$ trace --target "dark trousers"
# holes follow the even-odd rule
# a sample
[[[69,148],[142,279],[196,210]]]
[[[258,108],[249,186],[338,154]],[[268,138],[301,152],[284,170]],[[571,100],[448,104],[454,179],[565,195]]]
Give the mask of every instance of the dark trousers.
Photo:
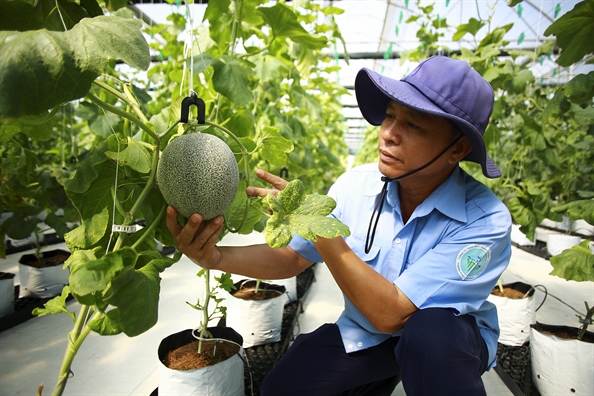
[[[408,320],[401,336],[389,339],[377,346],[352,353],[346,354],[338,327],[334,324],[325,324],[312,333],[299,335],[283,357],[273,368],[263,381],[260,391],[261,396],[316,396],[349,395],[390,396],[401,379],[407,396],[467,395],[486,395],[481,377],[488,364],[488,352],[474,318],[468,315],[456,316],[450,310],[433,308],[416,311]]]

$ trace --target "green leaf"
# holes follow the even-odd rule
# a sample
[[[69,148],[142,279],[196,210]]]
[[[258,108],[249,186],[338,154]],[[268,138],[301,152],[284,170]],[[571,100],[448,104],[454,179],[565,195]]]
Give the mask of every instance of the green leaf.
[[[104,152],[108,157],[122,165],[127,166],[141,173],[148,173],[151,169],[151,155],[145,146],[139,142],[129,137],[128,136],[127,147],[119,152],[110,151]]]
[[[122,330],[127,336],[132,337],[139,335],[148,330],[157,323],[158,315],[158,308],[160,285],[159,270],[153,265],[149,264],[138,270],[135,269],[133,279],[123,287],[111,298],[110,303],[119,308],[120,312],[120,322]]]
[[[590,125],[594,125],[594,108],[592,107],[587,107],[587,108],[576,110],[574,110],[574,118],[579,125],[587,126]]]
[[[587,0],[576,4],[574,8],[562,16],[550,25],[544,32],[545,36],[555,35],[557,38],[557,45],[563,49],[561,54],[556,61],[559,65],[567,67],[579,61],[586,55],[594,52],[594,40],[591,39],[594,37],[594,1]]]
[[[508,87],[509,91],[515,93],[520,94],[524,92],[528,84],[532,84],[535,80],[533,73],[529,70],[525,70],[512,78],[510,82],[509,80]]]
[[[344,13],[345,11],[344,9],[332,6],[327,6],[329,7],[326,7],[321,10],[324,14],[326,16],[333,14],[336,15],[340,15]]]
[[[96,0],[80,0],[80,5],[86,10],[90,17],[95,17],[99,16],[104,15],[102,9],[99,5]]]
[[[244,180],[241,180],[234,200],[231,206],[225,213],[225,224],[240,234],[247,234],[251,233],[255,226],[260,220],[262,216],[262,210],[261,205],[252,200],[250,201],[250,206],[246,215],[246,207],[250,199],[245,192],[247,184]]]
[[[320,121],[322,120],[322,110],[320,102],[313,96],[309,94],[302,88],[298,86],[293,86],[291,90],[291,97],[299,108],[305,109],[307,113],[312,117],[314,117]]]
[[[250,82],[254,76],[253,70],[245,61],[238,58],[224,55],[221,59],[225,62],[219,62],[212,65],[215,71],[212,81],[215,90],[226,96],[231,102],[239,106],[243,106],[249,103],[253,98],[252,92],[250,88]]]
[[[217,287],[230,293],[231,291],[235,289],[234,283],[232,279],[232,275],[229,273],[222,273],[219,277],[215,276],[214,277],[218,284]]]
[[[322,49],[326,47],[327,43],[327,39],[323,36],[309,34],[302,26],[299,22],[295,13],[289,8],[283,4],[279,3],[270,8],[261,7],[257,9],[262,15],[265,22],[269,25],[272,30],[272,36],[279,38],[288,38],[296,43],[301,44],[311,49]]]
[[[534,118],[524,112],[518,111],[524,120],[524,124],[522,128],[522,132],[532,146],[537,150],[542,150],[546,149],[546,141],[544,136],[542,132],[542,128],[537,122]]]
[[[150,62],[149,47],[140,30],[143,21],[133,19],[103,16],[93,18],[85,18],[70,30],[63,32],[43,30],[21,32],[9,31],[0,32],[0,110],[0,117],[11,117],[15,118],[25,115],[37,115],[62,103],[82,97],[89,91],[92,81],[101,74],[110,59],[121,59],[133,68],[146,69]]]
[[[292,181],[275,197],[271,194],[266,198],[273,211],[273,216],[268,220],[264,233],[266,242],[273,248],[285,247],[296,233],[304,238],[313,242],[317,242],[317,235],[326,238],[351,235],[349,228],[337,219],[325,216],[331,213],[336,204],[334,200],[328,196],[315,194],[306,196],[304,191],[303,183],[297,179]]]
[[[74,193],[83,193],[87,191],[93,182],[98,176],[97,170],[95,170],[95,166],[104,162],[108,161],[108,157],[105,155],[105,151],[117,149],[117,142],[115,136],[110,136],[103,144],[95,148],[90,156],[81,163],[79,169],[73,173],[69,180],[65,182],[64,187],[66,191]],[[109,145],[113,142],[113,147]]]
[[[70,251],[74,251],[80,249],[86,249],[90,248],[98,242],[99,242],[106,232],[109,221],[109,212],[106,206],[102,211],[89,218],[84,219],[81,225],[64,235],[65,241]]]
[[[35,140],[46,141],[50,139],[52,135],[52,129],[49,123],[46,123],[38,125],[32,125],[21,121],[25,121],[29,118],[34,118],[32,117],[24,117],[16,119],[5,119],[0,122],[0,144],[3,144],[7,142],[20,132],[21,132]]]
[[[476,33],[486,24],[481,21],[474,18],[470,18],[469,22],[466,24],[462,24],[457,27],[457,31],[454,34],[452,38],[453,41],[457,41],[461,39],[466,33],[470,33],[472,36],[476,36]]]
[[[258,140],[258,151],[262,156],[265,159],[270,162],[271,165],[280,167],[284,165],[287,157],[286,154],[292,151],[294,147],[293,143],[281,136],[278,128],[267,126],[263,128]]]
[[[579,104],[588,103],[594,96],[594,71],[592,71],[587,74],[579,74],[572,79],[566,84],[562,88],[564,94],[572,103]]]
[[[254,134],[256,119],[252,113],[246,110],[237,110],[231,117],[227,123],[226,127],[238,137],[240,138],[244,138],[248,136],[254,136]],[[229,144],[234,153],[239,153],[240,149],[233,139]],[[254,150],[252,148],[245,146],[248,151]],[[241,142],[245,144],[245,139]],[[255,145],[253,141],[251,145]]]
[[[581,219],[587,222],[592,225],[594,225],[594,200],[579,200],[571,202],[553,208],[552,211],[556,213],[560,213],[565,215],[572,220],[577,220]]]
[[[160,257],[152,260],[146,265],[151,265],[155,267],[156,270],[160,273],[164,271],[168,268],[174,264],[179,260],[173,259],[175,258]]]
[[[32,314],[38,316],[42,316],[50,314],[54,314],[65,313],[69,315],[74,322],[76,319],[75,314],[67,309],[66,304],[66,300],[70,292],[69,286],[64,286],[61,294],[53,298],[44,304],[44,308],[35,308],[32,312]]]
[[[515,223],[519,224],[521,226],[520,229],[526,236],[529,240],[534,240],[535,231],[537,226],[535,217],[531,209],[526,207],[522,204],[518,198],[514,197],[506,204]]]
[[[73,295],[83,297],[95,292],[100,292],[104,290],[114,278],[121,274],[124,270],[129,269],[134,267],[136,261],[137,255],[135,251],[127,246],[123,248],[109,253],[98,259],[86,261],[80,260],[72,262],[69,282]]]
[[[578,245],[566,250],[559,254],[550,258],[550,262],[554,269],[549,273],[567,280],[571,280],[579,282],[586,281],[594,281],[594,256],[589,248],[589,240],[586,240]]]
[[[122,333],[122,329],[120,323],[120,310],[116,308],[109,311],[101,317],[93,320],[88,324],[90,329],[95,332],[101,335],[116,335]]]
[[[258,78],[261,82],[275,81],[282,80],[282,78],[288,76],[289,72],[289,69],[285,63],[280,59],[275,57],[268,54],[260,54],[254,58],[254,63],[256,64],[255,71]]]
[[[88,102],[82,102],[75,112],[76,115],[86,121],[91,131],[105,139],[114,133],[114,130],[120,122],[120,117],[110,112],[105,112],[96,105]]]
[[[30,217],[26,210],[20,210],[13,213],[10,217],[6,219],[2,225],[2,227],[7,236],[14,239],[24,239],[30,237],[35,231],[40,220],[36,216]]]
[[[565,113],[571,109],[571,105],[563,93],[562,89],[558,89],[552,99],[548,101],[546,106],[541,116],[543,122],[549,122],[554,121],[559,118]]]
[[[303,184],[300,180],[296,179],[288,183],[284,190],[280,192],[277,196],[270,195],[267,197],[270,207],[276,212],[290,213],[296,210],[303,202],[306,196]]]
[[[205,70],[210,66],[218,66],[223,63],[214,57],[209,53],[202,53],[202,54],[194,56],[193,63],[193,69],[195,75]]]
[[[53,213],[48,213],[45,219],[45,223],[57,232],[55,233],[64,239],[65,234],[71,230],[64,222],[60,217]]]
[[[113,205],[113,197],[111,193],[112,186],[113,188],[116,169],[114,164],[110,162],[105,162],[95,166],[97,176],[90,184],[87,190],[82,193],[73,192],[67,188],[71,187],[68,183],[65,187],[67,194],[83,219],[92,217],[94,215],[101,212],[106,207],[111,208]],[[77,174],[82,170],[82,167]],[[85,170],[89,170],[87,167]]]

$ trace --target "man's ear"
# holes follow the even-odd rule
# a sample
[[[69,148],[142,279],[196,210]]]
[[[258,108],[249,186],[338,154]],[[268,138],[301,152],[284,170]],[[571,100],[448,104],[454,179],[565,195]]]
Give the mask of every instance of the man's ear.
[[[460,161],[464,158],[472,151],[472,146],[468,140],[464,135],[460,140],[454,147],[454,149],[451,153],[448,161],[452,164],[456,163]]]

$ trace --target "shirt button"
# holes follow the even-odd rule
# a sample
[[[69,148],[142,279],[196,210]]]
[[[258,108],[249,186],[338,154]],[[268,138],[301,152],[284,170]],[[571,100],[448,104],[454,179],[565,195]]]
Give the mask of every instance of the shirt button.
[[[348,344],[348,348],[351,349],[353,348],[353,345],[352,344]]]
[[[362,347],[363,343],[362,342],[358,342],[357,346],[358,345],[360,347]]]
[[[400,238],[396,238],[395,242],[397,243],[395,244],[400,244],[401,243],[401,239]]]

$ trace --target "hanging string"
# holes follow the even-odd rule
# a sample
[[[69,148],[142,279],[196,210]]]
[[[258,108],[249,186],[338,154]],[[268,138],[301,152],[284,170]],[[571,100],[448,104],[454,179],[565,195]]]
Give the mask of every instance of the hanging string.
[[[184,56],[188,58],[188,62],[184,62],[183,75],[184,80],[189,68],[188,83],[188,97],[193,91],[193,76],[194,70],[193,55],[194,33],[193,16],[188,2],[185,2],[187,20],[186,25],[186,32],[188,35],[184,47]],[[180,95],[182,94],[183,84],[183,78],[180,87]]]
[[[61,12],[60,9],[58,2],[58,0],[55,0],[56,9],[57,11],[63,26],[65,32],[66,31],[68,30]]]
[[[105,110],[101,107],[105,117],[106,118],[114,136],[118,144],[117,150],[116,169],[115,173],[114,190],[113,197],[112,220],[112,228],[106,249],[106,255],[109,251],[110,247],[115,230],[114,228],[116,223],[115,220],[116,206],[118,183],[119,162],[120,146],[120,142],[108,116]]]
[[[65,145],[66,147],[65,138],[65,125],[66,115],[65,111],[66,107],[65,105],[63,108],[62,106],[62,123],[61,138],[62,142],[61,151],[61,156],[62,168],[66,168],[65,155]]]

